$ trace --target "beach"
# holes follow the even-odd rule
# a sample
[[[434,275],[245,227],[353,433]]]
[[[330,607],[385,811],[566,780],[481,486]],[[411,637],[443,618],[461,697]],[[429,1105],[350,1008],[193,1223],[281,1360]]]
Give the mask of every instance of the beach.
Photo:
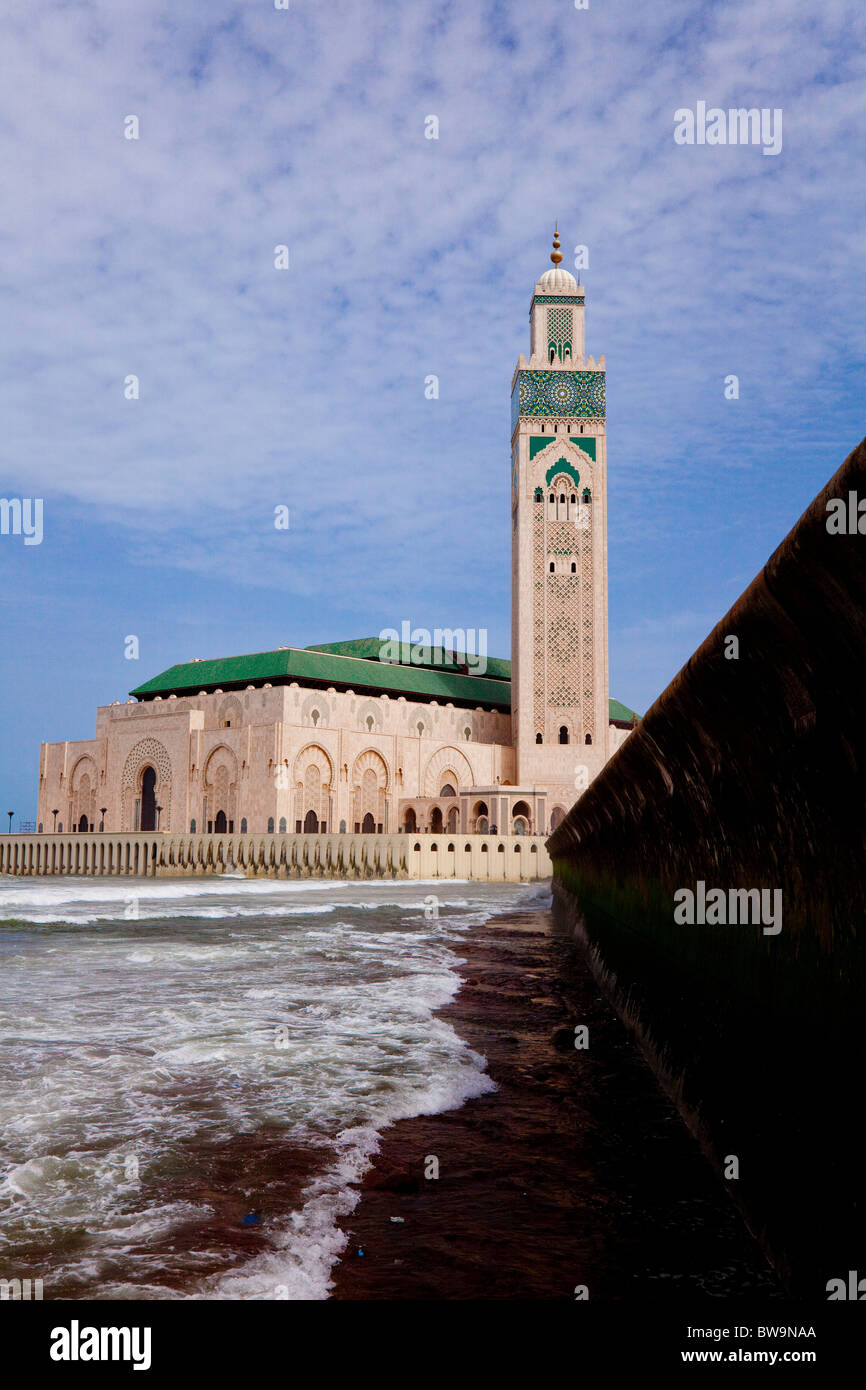
[[[760,1301],[780,1298],[780,1288],[715,1175],[592,977],[583,950],[569,938],[553,935],[549,912],[539,903],[531,910],[491,919],[464,941],[463,987],[440,1014],[473,1049],[483,1054],[498,1089],[442,1114],[405,1119],[386,1131],[373,1165],[363,1179],[361,1203],[341,1223],[348,1236],[347,1248],[334,1270],[335,1299],[416,1299],[663,1300],[670,1304],[696,1298]],[[588,1026],[588,1049],[575,1049],[575,1025]],[[439,1178],[425,1177],[431,1155],[438,1160]]]
[[[546,886],[455,882],[254,882],[226,875],[202,880],[0,880],[0,1041],[4,1061],[0,1103],[0,1233],[5,1277],[43,1279],[46,1297],[78,1300],[575,1299],[773,1298],[776,1284],[723,1189],[593,979],[579,945],[553,931]],[[576,1028],[586,1028],[586,1047],[575,1048]]]

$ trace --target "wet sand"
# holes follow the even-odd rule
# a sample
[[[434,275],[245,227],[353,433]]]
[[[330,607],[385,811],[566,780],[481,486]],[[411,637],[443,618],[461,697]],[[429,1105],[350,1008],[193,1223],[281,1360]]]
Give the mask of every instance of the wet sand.
[[[333,1273],[333,1298],[358,1300],[423,1299],[573,1299],[582,1284],[591,1300],[662,1300],[669,1304],[697,1296],[764,1302],[782,1297],[780,1288],[719,1182],[596,983],[578,943],[549,933],[548,912],[513,913],[471,933],[461,948],[465,983],[455,1001],[441,1011],[463,1039],[484,1056],[499,1090],[450,1112],[403,1121],[384,1133],[380,1154],[363,1181],[361,1203],[343,1223],[349,1243]],[[589,1050],[574,1049],[574,1027],[589,1027]],[[431,1155],[438,1160],[439,1179],[425,1177]]]

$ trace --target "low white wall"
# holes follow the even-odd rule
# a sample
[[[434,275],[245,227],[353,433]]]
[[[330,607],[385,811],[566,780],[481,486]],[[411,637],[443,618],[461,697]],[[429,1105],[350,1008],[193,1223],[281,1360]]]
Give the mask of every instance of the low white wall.
[[[507,881],[525,881],[550,878],[551,864],[543,836],[362,834],[258,835],[220,834],[167,834],[153,832],[127,835],[103,833],[0,835],[0,873],[22,876],[63,875],[112,875],[185,876],[243,871],[247,876],[363,878],[450,878]]]

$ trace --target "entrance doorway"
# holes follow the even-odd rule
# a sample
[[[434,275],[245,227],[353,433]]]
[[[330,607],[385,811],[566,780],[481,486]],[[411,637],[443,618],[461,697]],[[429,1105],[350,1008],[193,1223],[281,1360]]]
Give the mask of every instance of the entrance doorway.
[[[152,831],[156,829],[156,797],[155,793],[156,779],[156,773],[153,767],[148,766],[143,773],[141,783],[141,806],[140,831]]]
[[[315,811],[311,810],[306,813],[303,828],[305,833],[318,833],[319,827],[318,818]]]
[[[221,809],[217,813],[214,824],[214,830],[216,834],[226,833],[228,828],[226,813]]]

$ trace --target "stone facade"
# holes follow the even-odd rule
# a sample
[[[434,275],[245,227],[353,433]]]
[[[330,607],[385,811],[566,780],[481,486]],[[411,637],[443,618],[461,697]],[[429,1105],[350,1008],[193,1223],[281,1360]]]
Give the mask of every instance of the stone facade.
[[[435,703],[330,690],[312,691],[294,684],[101,706],[94,740],[43,744],[40,770],[38,822],[48,832],[54,826],[53,810],[64,830],[86,825],[131,833],[140,828],[144,774],[153,767],[160,829],[174,833],[232,828],[236,833],[311,830],[354,833],[355,825],[387,833],[402,826],[398,808],[408,798],[438,798],[443,788],[471,785],[514,781],[509,715],[481,708],[469,711]],[[449,797],[438,803],[448,812]]]

